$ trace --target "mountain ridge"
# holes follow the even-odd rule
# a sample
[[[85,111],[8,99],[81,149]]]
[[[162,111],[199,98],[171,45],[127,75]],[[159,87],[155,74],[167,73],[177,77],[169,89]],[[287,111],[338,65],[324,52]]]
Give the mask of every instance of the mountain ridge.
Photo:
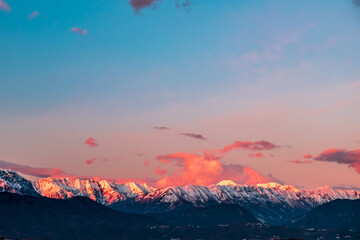
[[[87,197],[103,205],[108,206],[113,209],[125,212],[145,214],[158,213],[186,209],[194,207],[205,207],[224,204],[234,204],[243,207],[263,223],[275,224],[281,224],[318,206],[336,199],[360,199],[360,191],[354,190],[334,190],[327,187],[310,190],[298,189],[289,185],[284,185],[274,182],[251,185],[242,185],[229,180],[224,180],[216,184],[212,184],[208,186],[194,185],[172,186],[156,189],[144,184],[140,184],[133,182],[122,184],[111,183],[105,180],[62,178],[43,178],[32,183],[13,171],[5,170],[0,172],[0,192],[11,192],[25,195],[40,196],[51,198],[67,199],[78,196]]]

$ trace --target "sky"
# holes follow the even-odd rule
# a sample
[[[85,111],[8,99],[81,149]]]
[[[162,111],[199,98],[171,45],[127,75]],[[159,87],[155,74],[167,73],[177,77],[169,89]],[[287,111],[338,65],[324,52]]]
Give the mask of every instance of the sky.
[[[270,0],[100,0],[56,1],[36,0],[30,1],[0,0],[0,168],[15,170],[31,178],[58,177],[100,178],[119,183],[132,180],[149,183],[157,187],[190,184],[212,184],[228,178],[242,185],[273,181],[302,188],[314,188],[326,185],[335,188],[360,188],[360,2],[350,0],[300,0],[292,1]]]

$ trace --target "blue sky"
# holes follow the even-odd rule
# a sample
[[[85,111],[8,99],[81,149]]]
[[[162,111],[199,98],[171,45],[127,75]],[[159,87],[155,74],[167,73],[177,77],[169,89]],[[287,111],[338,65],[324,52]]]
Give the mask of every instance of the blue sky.
[[[30,1],[6,0],[12,11],[0,11],[0,145],[1,159],[22,164],[63,168],[70,172],[89,175],[142,175],[136,177],[155,177],[154,171],[144,168],[143,161],[153,159],[156,154],[177,151],[194,152],[226,144],[236,140],[269,140],[292,145],[295,152],[311,152],[315,155],[329,148],[357,149],[358,145],[359,119],[360,43],[360,9],[349,0],[296,1],[194,0],[188,8],[177,8],[173,0],[165,0],[135,13],[128,0]],[[167,126],[177,132],[189,131],[209,136],[207,143],[186,141],[168,134],[158,136],[150,127]],[[122,160],[110,165],[95,167],[82,165],[87,158],[109,156]],[[345,165],[335,182],[349,184],[360,176]],[[241,163],[256,167],[263,174],[274,174],[275,169],[269,169],[267,159],[255,162],[246,159]],[[99,150],[78,149],[87,137],[98,138],[104,148]],[[279,178],[301,186],[300,180],[278,171]],[[298,158],[292,152],[278,158],[277,164]],[[132,151],[146,152],[146,157],[140,159],[128,153]],[[331,171],[315,184],[319,185],[325,183],[337,165]],[[86,30],[84,36],[70,30],[75,27]],[[299,136],[299,128],[312,133],[308,136]],[[40,15],[32,19],[27,18],[35,10]],[[287,115],[290,119],[271,119],[276,116]],[[320,136],[316,143],[310,144],[308,139]],[[275,130],[281,126],[290,127],[289,131]],[[113,143],[113,136],[126,136]],[[129,136],[142,140],[126,141]],[[351,172],[350,177],[343,177],[346,172]],[[313,119],[309,124],[309,115]],[[267,121],[270,117],[271,127]]]

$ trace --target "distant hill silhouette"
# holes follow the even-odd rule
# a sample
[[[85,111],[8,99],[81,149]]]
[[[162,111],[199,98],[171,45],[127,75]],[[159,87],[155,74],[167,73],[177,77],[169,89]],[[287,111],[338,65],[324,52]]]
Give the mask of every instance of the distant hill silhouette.
[[[352,200],[341,199],[335,200],[315,208],[309,212],[301,216],[296,218],[289,223],[290,226],[295,227],[309,228],[322,229],[337,229],[335,228],[352,229],[360,232],[360,200]]]
[[[321,238],[326,239],[360,239],[360,232],[347,230],[346,226],[352,228],[358,224],[359,201],[338,200],[324,205],[316,209],[315,213],[311,212],[305,215],[298,222],[294,221],[293,226],[273,226],[261,223],[251,214],[246,210],[238,205],[226,204],[197,208],[170,211],[166,213],[159,213],[148,216],[119,212],[99,204],[85,197],[76,197],[64,200],[20,195],[12,193],[0,193],[0,238],[13,239],[37,239],[60,240],[68,239],[75,240],[90,240],[97,239],[102,240],[133,239],[222,239],[271,239],[278,236],[274,239],[302,239],[313,240]],[[308,227],[330,228],[328,230],[318,229],[309,229]],[[301,228],[295,227],[296,223]],[[305,221],[304,225],[301,221]]]
[[[142,239],[142,236],[147,236],[147,239],[152,239],[151,232],[144,227],[154,222],[148,217],[114,211],[85,197],[78,197],[65,200],[26,196],[10,193],[0,193],[0,237],[25,239]],[[154,235],[153,239],[158,238]]]
[[[232,204],[225,204],[221,205],[217,205],[208,207],[200,208],[194,208],[177,211],[173,211],[166,213],[159,214],[155,214],[149,215],[160,222],[166,223],[170,225],[181,226],[193,225],[196,226],[208,226],[227,225],[237,223],[259,223],[261,222],[252,215],[252,214],[242,207],[238,205]]]

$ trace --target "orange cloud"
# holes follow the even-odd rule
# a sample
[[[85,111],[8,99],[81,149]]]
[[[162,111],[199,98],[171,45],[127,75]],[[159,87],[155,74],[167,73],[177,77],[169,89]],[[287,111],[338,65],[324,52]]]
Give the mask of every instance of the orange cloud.
[[[173,163],[178,167],[173,174],[169,176],[165,176],[158,181],[157,184],[158,186],[181,185],[187,184],[206,185],[215,182],[220,176],[222,172],[222,164],[218,160],[214,159],[207,159],[201,156],[195,154],[181,153],[173,153],[175,154],[163,155],[159,156],[156,158],[164,163]]]
[[[83,143],[89,146],[90,147],[94,147],[98,146],[98,144],[94,138],[90,137]]]
[[[310,154],[306,154],[302,157],[305,159],[311,159],[314,157]]]
[[[235,182],[243,184],[253,184],[274,181],[274,178],[264,176],[252,168],[238,164],[224,164],[220,161],[222,156],[226,153],[234,149],[244,149],[257,151],[264,150],[269,150],[280,147],[266,141],[254,142],[242,142],[238,141],[233,144],[227,146],[220,150],[204,151],[203,155],[185,153],[183,152],[161,155],[156,156],[156,159],[162,163],[167,165],[172,164],[175,168],[174,172],[163,177],[156,182],[157,187],[161,187],[173,185],[184,185],[188,184],[205,185],[216,183],[222,180],[232,180]],[[261,154],[255,155],[259,157],[264,155]]]
[[[156,174],[161,175],[163,175],[167,173],[167,170],[166,169],[162,169],[162,168],[158,166],[156,169]]]
[[[348,167],[354,168],[359,174],[360,172],[360,150],[356,150],[336,149],[329,149],[324,151],[314,158],[314,160],[318,161],[331,162],[336,162],[336,163],[348,165]]]

